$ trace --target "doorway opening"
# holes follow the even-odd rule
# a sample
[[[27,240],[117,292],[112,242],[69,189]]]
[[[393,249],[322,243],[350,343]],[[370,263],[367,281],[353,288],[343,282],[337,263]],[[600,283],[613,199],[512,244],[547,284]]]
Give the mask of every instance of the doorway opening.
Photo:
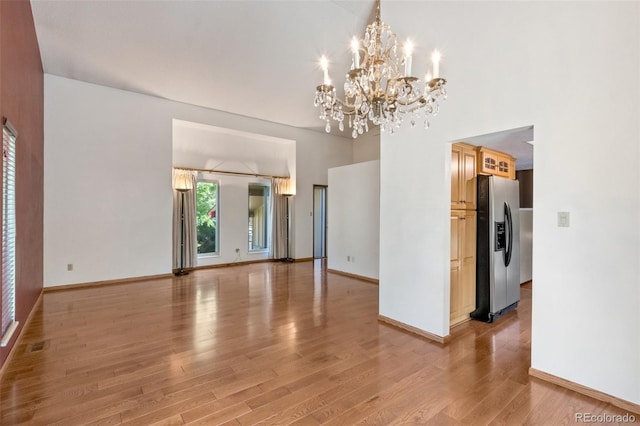
[[[322,259],[326,258],[327,236],[327,185],[313,185],[313,259]]]
[[[480,259],[483,259],[484,264],[494,262],[486,256],[479,257],[479,248],[491,245],[494,240],[491,229],[487,231],[487,226],[478,227],[481,214],[486,218],[488,211],[497,210],[487,206],[487,189],[483,190],[484,197],[480,200],[480,191],[477,186],[481,175],[495,176],[497,180],[516,181],[519,194],[508,203],[512,205],[518,205],[515,221],[517,228],[516,262],[511,266],[512,272],[509,282],[516,286],[524,284],[530,285],[532,279],[533,167],[533,154],[534,126],[528,126],[465,138],[453,144],[451,154],[451,192],[450,327],[469,319],[469,311],[477,308],[482,298],[486,302],[488,298],[477,293],[479,282],[492,282],[490,278],[477,276]],[[502,219],[495,219],[496,226]]]

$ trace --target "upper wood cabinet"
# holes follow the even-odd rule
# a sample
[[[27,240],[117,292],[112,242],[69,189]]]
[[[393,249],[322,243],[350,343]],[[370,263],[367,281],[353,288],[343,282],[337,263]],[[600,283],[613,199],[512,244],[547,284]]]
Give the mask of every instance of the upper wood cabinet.
[[[474,146],[462,143],[456,143],[452,145],[451,166],[451,209],[460,210],[476,210],[476,174],[477,154]]]
[[[485,174],[494,175],[511,179],[515,179],[515,158],[511,157],[510,155],[483,147],[478,147],[477,150],[478,174]]]

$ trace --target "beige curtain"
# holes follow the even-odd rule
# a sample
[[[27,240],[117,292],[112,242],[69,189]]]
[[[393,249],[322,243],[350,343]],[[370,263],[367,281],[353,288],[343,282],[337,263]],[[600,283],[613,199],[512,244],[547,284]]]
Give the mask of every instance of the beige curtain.
[[[196,213],[196,198],[197,172],[188,170],[178,169],[173,169],[173,176],[173,269],[180,269],[181,244],[181,204],[182,194],[184,194],[184,241],[185,245],[184,256],[184,268],[190,268],[196,266],[197,254]],[[185,192],[176,191],[175,187],[184,187],[186,181],[186,186],[192,188]]]
[[[291,183],[289,178],[273,178],[272,185],[274,194],[273,197],[273,224],[272,228],[273,232],[272,240],[273,252],[273,258],[278,259],[283,259],[287,257],[287,228],[290,224],[287,223],[287,209],[286,205],[287,201],[284,194],[291,194]],[[291,249],[288,256],[292,257]],[[291,244],[291,238],[289,238],[289,244]]]

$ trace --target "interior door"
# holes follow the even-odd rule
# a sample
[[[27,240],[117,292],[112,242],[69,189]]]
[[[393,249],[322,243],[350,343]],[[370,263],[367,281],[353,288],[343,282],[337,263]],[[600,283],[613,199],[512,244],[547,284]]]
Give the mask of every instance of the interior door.
[[[321,259],[326,257],[326,250],[327,244],[326,239],[327,217],[327,186],[323,185],[314,185],[313,190],[313,255],[314,259]]]

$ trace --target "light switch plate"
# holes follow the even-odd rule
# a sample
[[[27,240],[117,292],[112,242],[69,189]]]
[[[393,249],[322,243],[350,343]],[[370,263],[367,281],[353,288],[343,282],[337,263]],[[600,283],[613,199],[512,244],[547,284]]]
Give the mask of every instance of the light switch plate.
[[[558,227],[569,227],[570,225],[570,213],[568,212],[558,212]]]

